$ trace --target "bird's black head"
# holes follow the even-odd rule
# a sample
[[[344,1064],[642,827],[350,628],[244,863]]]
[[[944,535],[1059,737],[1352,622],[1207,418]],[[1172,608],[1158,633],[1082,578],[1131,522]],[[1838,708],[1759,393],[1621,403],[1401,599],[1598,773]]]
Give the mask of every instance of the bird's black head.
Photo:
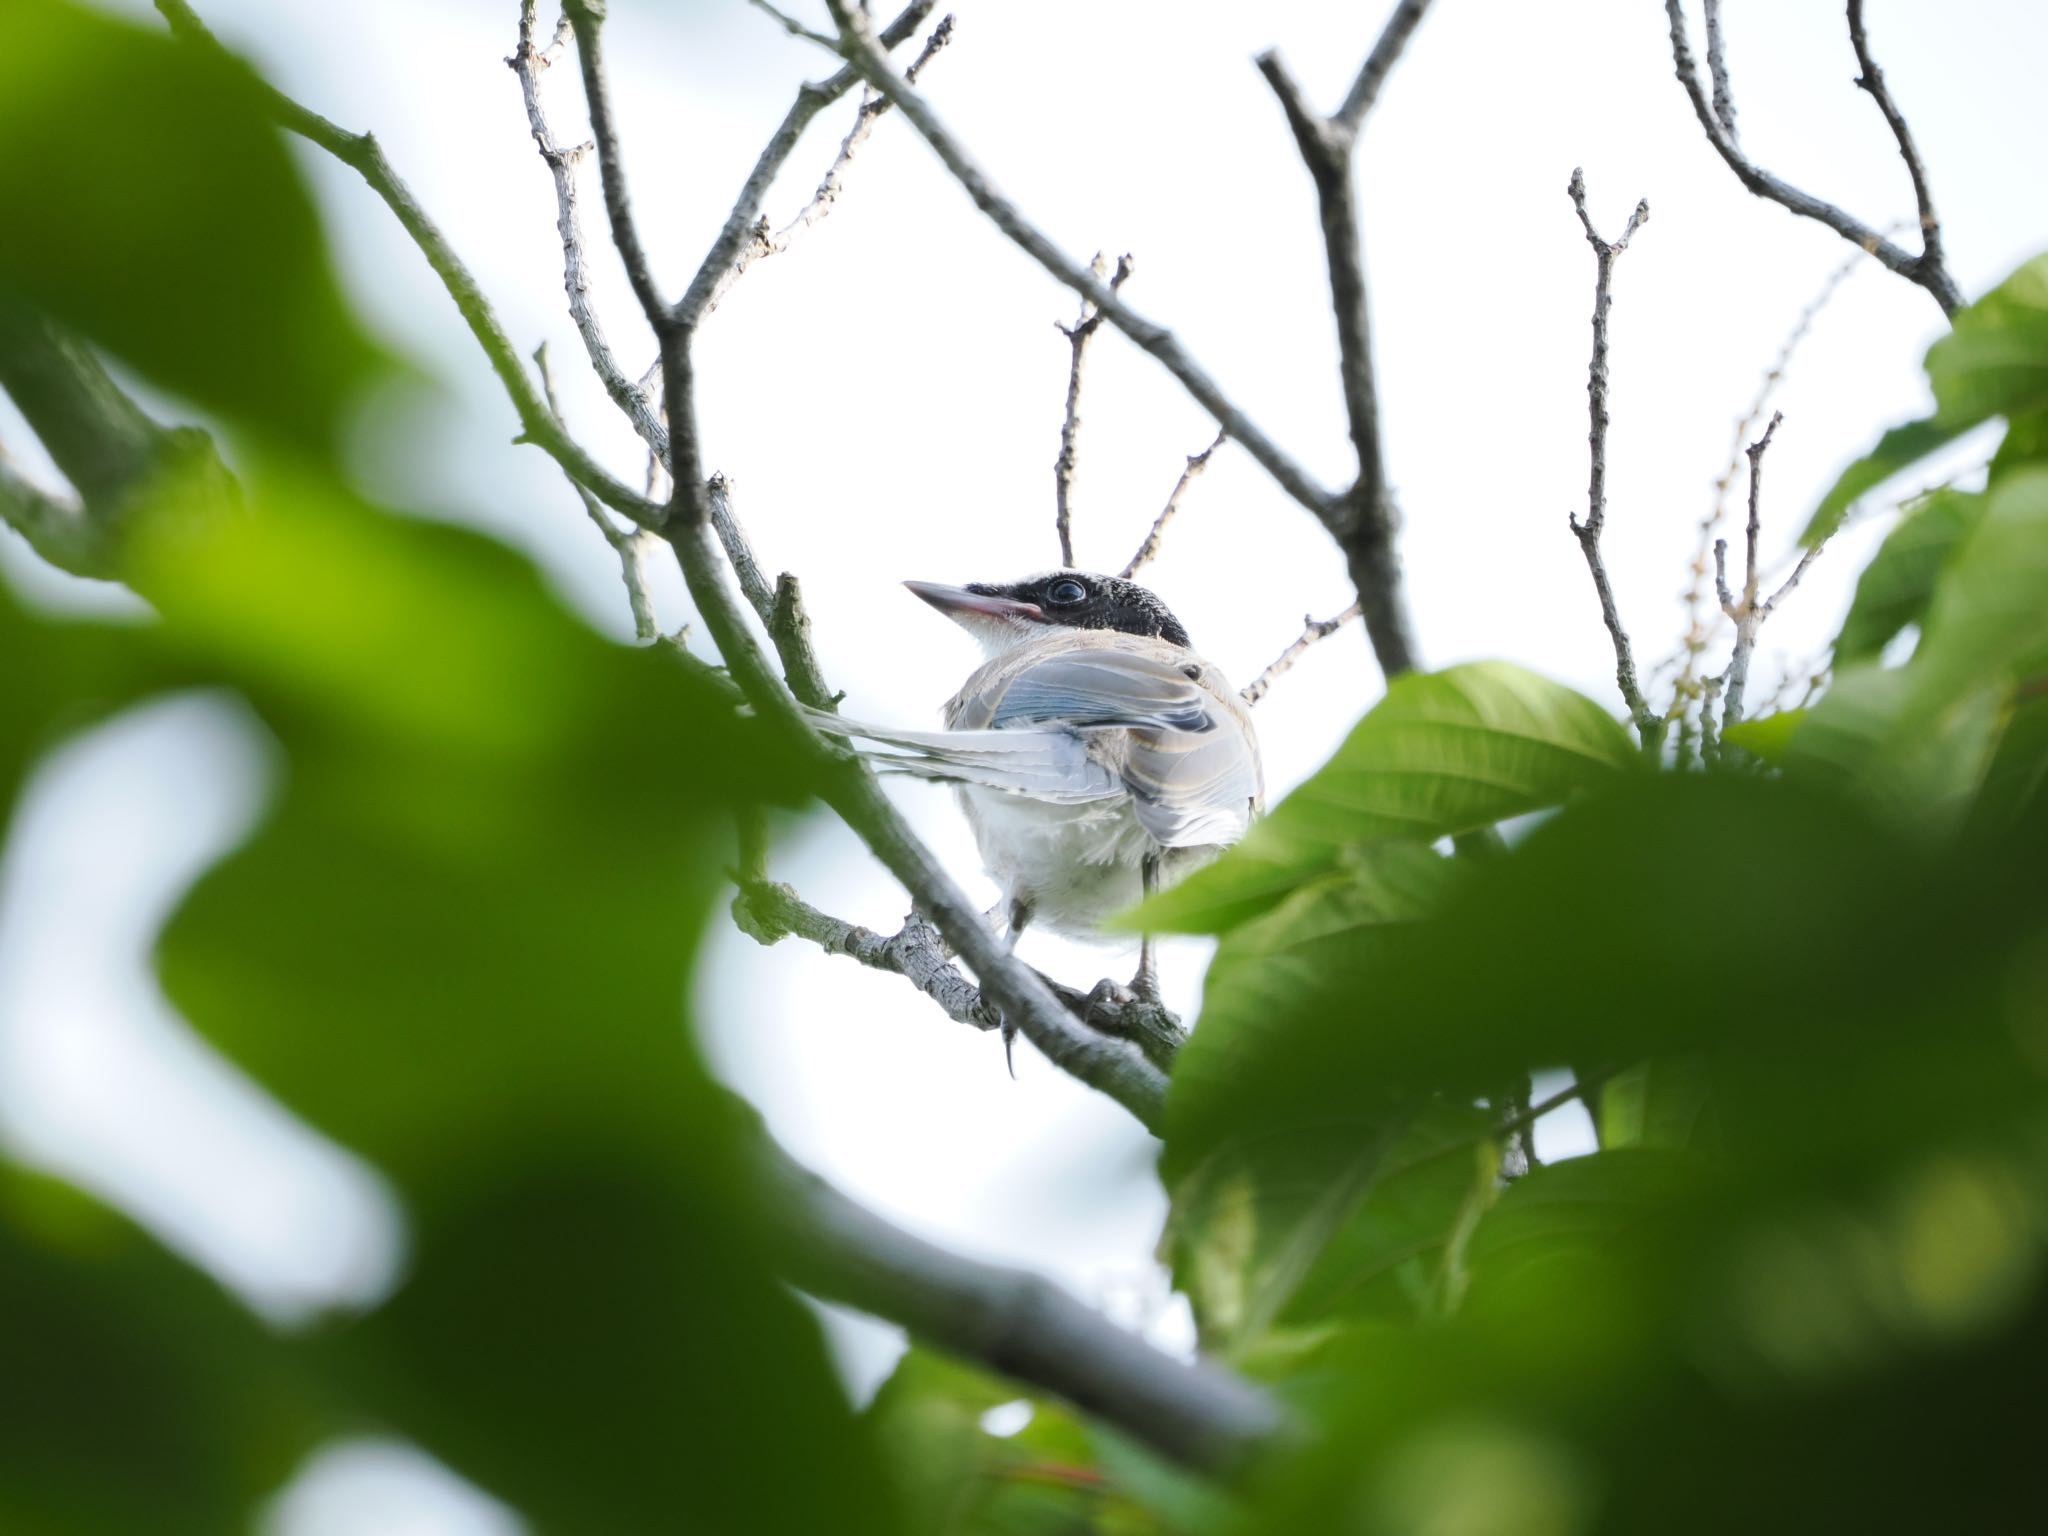
[[[1106,630],[1159,639],[1184,648],[1191,646],[1186,630],[1157,595],[1141,585],[1119,577],[1062,569],[1004,584],[972,583],[960,588],[920,582],[906,583],[914,592],[974,633],[994,650],[1026,638],[1045,627]]]

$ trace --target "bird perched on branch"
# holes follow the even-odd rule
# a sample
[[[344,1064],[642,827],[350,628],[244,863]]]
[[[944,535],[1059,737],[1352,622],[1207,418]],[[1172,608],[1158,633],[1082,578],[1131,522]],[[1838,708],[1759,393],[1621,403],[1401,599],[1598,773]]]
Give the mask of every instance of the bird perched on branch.
[[[1219,671],[1192,650],[1186,630],[1157,595],[1129,579],[1058,569],[1013,583],[958,586],[912,581],[905,586],[980,640],[987,658],[943,709],[944,731],[902,730],[823,714],[819,725],[872,744],[866,754],[885,769],[955,783],[989,874],[999,883],[1010,942],[1032,925],[1074,937],[1102,938],[1102,921],[1197,867],[1243,836],[1263,804],[1262,767],[1249,711]],[[1130,989],[1147,1002],[1157,1002],[1157,974],[1149,936]]]

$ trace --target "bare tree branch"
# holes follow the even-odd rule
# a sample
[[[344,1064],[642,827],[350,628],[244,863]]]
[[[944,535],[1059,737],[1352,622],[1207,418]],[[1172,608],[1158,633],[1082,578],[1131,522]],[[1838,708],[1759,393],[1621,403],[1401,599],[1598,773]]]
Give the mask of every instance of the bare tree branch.
[[[1305,614],[1302,634],[1292,642],[1249,684],[1239,691],[1246,705],[1257,705],[1276,679],[1290,669],[1307,649],[1362,615],[1361,605],[1355,601],[1350,607],[1330,619],[1318,620]]]
[[[1262,1391],[1228,1372],[1201,1362],[1181,1363],[1114,1325],[1044,1277],[957,1256],[896,1227],[794,1162],[763,1136],[763,1209],[772,1225],[771,1240],[791,1281],[810,1293],[899,1323],[921,1340],[1047,1392],[1115,1427],[1180,1465],[1215,1474],[1236,1471],[1287,1432],[1281,1409]]]
[[[1316,190],[1339,341],[1340,369],[1349,430],[1358,464],[1357,480],[1342,499],[1334,528],[1362,602],[1365,624],[1384,672],[1391,678],[1416,666],[1417,652],[1403,588],[1395,539],[1398,522],[1385,469],[1351,155],[1362,118],[1322,118],[1315,113],[1276,52],[1267,52],[1256,63],[1279,100]],[[1378,88],[1365,89],[1368,78],[1384,78],[1428,2],[1400,4],[1368,61],[1352,96],[1369,106]]]
[[[555,139],[541,100],[541,76],[559,54],[570,30],[565,15],[552,42],[544,49],[535,45],[537,0],[522,0],[516,52],[506,60],[519,79],[532,137],[553,181],[557,200],[557,227],[564,255],[564,282],[570,313],[593,369],[608,394],[654,453],[666,455],[666,430],[648,393],[629,378],[609,345],[591,301],[589,276],[578,209],[577,166],[593,146],[587,142],[565,151]]]
[[[748,539],[732,505],[730,479],[722,474],[715,474],[706,484],[706,494],[710,520],[737,578],[743,595],[765,629],[773,624],[775,596],[759,566]]]
[[[1089,342],[1103,320],[1099,308],[1083,297],[1074,326],[1055,325],[1070,343],[1070,365],[1059,451],[1054,464],[1056,530],[1062,567],[1073,568],[1076,563],[1073,550],[1071,509],[1077,462],[1077,439],[1081,420],[1079,410],[1085,359]],[[1107,276],[1110,292],[1116,292],[1131,275],[1134,260],[1127,252],[1116,260],[1113,276],[1106,256],[1099,252],[1090,264],[1089,273],[1099,281]]]
[[[0,450],[0,516],[48,562],[75,575],[118,581],[128,521],[151,487],[194,478],[223,493],[228,505],[236,501],[236,486],[208,433],[195,427],[166,427],[153,419],[127,395],[84,341],[22,301],[0,295],[0,385],[77,496],[45,492],[9,465]]]
[[[979,208],[1009,238],[1059,281],[1096,304],[1108,321],[1168,370],[1209,413],[1297,502],[1326,521],[1338,515],[1340,499],[1320,486],[1243,413],[1196,363],[1170,331],[1136,313],[1079,262],[1064,253],[997,190],[932,109],[895,70],[875,38],[865,14],[844,0],[827,0],[841,32],[840,49],[878,90],[892,99]]]
[[[1890,270],[1927,290],[1948,316],[1964,301],[1942,262],[1938,240],[1916,255],[1892,243],[1876,230],[1832,204],[1796,188],[1750,161],[1740,148],[1730,127],[1724,125],[1702,83],[1691,50],[1682,0],[1664,0],[1675,69],[1708,140],[1746,189],[1800,216],[1817,221],[1868,252]],[[1716,91],[1724,97],[1728,94],[1725,63],[1716,76]],[[1860,29],[1860,5],[1851,5],[1853,25]],[[1916,194],[1924,190],[1924,172],[1915,175]],[[1923,219],[1931,217],[1931,204],[1923,204]],[[1718,19],[1716,15],[1713,34],[1718,38]],[[1909,157],[1910,169],[1918,156]],[[1894,131],[1903,131],[1903,119]]]
[[[1870,94],[1891,130],[1909,174],[1915,197],[1922,242],[1922,263],[1947,281],[1940,223],[1935,210],[1927,171],[1905,118],[1889,92],[1882,73],[1871,54],[1864,25],[1863,0],[1847,0],[1847,22],[1851,40],[1861,73],[1855,84]]]
[[[356,171],[389,208],[439,276],[510,398],[522,425],[519,439],[542,449],[605,504],[643,527],[658,524],[663,509],[613,478],[558,426],[475,279],[390,165],[372,134],[352,134],[304,107],[263,81],[257,85],[273,119]],[[175,34],[195,46],[219,49],[219,45],[186,0],[154,0]]]
[[[1220,430],[1206,449],[1187,458],[1185,466],[1160,513],[1156,517],[1144,540],[1120,573],[1123,578],[1129,579],[1158,555],[1166,528],[1176,515],[1182,499],[1192,482],[1205,471],[1211,458],[1227,439],[1227,434]]]
[[[1064,1009],[1039,978],[1012,956],[855,756],[827,741],[810,726],[801,706],[767,664],[725,582],[713,533],[694,407],[693,327],[678,313],[663,311],[652,286],[635,286],[660,341],[670,434],[670,472],[675,486],[663,532],[675,549],[689,591],[729,669],[756,710],[820,776],[822,796],[904,886],[974,973],[994,1002],[1055,1065],[1126,1106],[1148,1129],[1159,1127],[1167,1077],[1136,1046],[1092,1032]],[[604,12],[593,0],[571,0],[569,12],[577,37],[615,240],[623,253],[639,250],[616,144],[601,56],[594,43]]]
[[[797,577],[786,571],[778,577],[768,629],[772,641],[783,664],[785,678],[796,697],[812,709],[835,711],[845,694],[829,689],[820,671],[812,639],[812,626],[804,605]]]
[[[1586,560],[1615,653],[1617,684],[1645,751],[1656,752],[1664,735],[1664,721],[1649,705],[1640,686],[1630,637],[1621,619],[1600,546],[1606,513],[1606,440],[1609,423],[1607,400],[1609,377],[1608,323],[1613,265],[1650,214],[1647,200],[1640,200],[1619,239],[1611,242],[1601,239],[1588,213],[1582,169],[1574,169],[1568,190],[1596,260],[1595,300],[1592,321],[1592,349],[1588,375],[1590,472],[1587,516],[1583,523],[1570,513],[1567,520]]]

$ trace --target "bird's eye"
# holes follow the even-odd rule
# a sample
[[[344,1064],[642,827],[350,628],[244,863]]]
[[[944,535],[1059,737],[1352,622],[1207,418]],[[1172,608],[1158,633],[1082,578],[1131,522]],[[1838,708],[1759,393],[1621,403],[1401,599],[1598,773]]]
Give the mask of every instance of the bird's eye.
[[[1063,578],[1051,584],[1047,591],[1047,597],[1050,602],[1057,605],[1073,605],[1081,602],[1087,597],[1087,589],[1080,581],[1070,578]]]

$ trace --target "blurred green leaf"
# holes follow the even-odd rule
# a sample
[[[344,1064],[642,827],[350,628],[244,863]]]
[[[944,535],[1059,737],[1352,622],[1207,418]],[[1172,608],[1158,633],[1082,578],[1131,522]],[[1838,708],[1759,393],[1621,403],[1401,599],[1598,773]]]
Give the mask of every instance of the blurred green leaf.
[[[1987,294],[1952,316],[1952,330],[1931,346],[1925,364],[1937,407],[1931,417],[1890,429],[1870,452],[1847,467],[1821,501],[1803,533],[1801,542],[1813,546],[1833,534],[1855,501],[1977,425],[2001,416],[2010,423],[2008,448],[2019,445],[2036,455],[2043,442],[2041,427],[2048,419],[2048,254],[2033,258]],[[1998,463],[2014,463],[2002,450]]]
[[[747,1124],[695,1060],[682,1011],[696,936],[716,886],[737,801],[799,788],[746,722],[668,654],[611,646],[562,611],[531,568],[477,536],[381,514],[301,484],[261,485],[256,516],[167,534],[139,551],[138,578],[165,614],[164,641],[244,691],[277,738],[287,764],[279,801],[248,844],[201,879],[162,936],[159,961],[166,991],[194,1025],[307,1120],[374,1161],[396,1186],[413,1226],[411,1270],[391,1302],[312,1341],[311,1356],[336,1388],[551,1529],[701,1530],[893,1529],[889,1497],[826,1361],[815,1325],[765,1266],[748,1203]],[[804,1477],[786,1475],[789,1445],[803,1446]]]
[[[1859,578],[1849,613],[1834,644],[1837,664],[1876,657],[1900,630],[1921,620],[1947,560],[1981,520],[1988,499],[1981,494],[1945,489],[1936,491],[1907,510]]]
[[[1022,1396],[1016,1387],[976,1368],[912,1345],[882,1387],[865,1415],[907,1494],[904,1530],[923,1536],[1163,1536],[1164,1531],[1186,1532],[1186,1524],[1164,1525],[1150,1508],[1159,1503],[1203,1517],[1217,1503],[1214,1497],[1121,1439],[1106,1442],[1059,1406]],[[982,1427],[989,1410],[1012,1403],[1029,1409],[1024,1426],[999,1437]]]
[[[311,198],[266,111],[255,76],[223,53],[181,45],[167,36],[61,0],[10,0],[0,11],[8,46],[0,52],[0,203],[12,211],[10,235],[0,242],[0,284],[106,348],[159,385],[308,448],[333,445],[342,411],[378,365],[378,353],[352,318],[334,277]]]
[[[1723,729],[1722,741],[1751,753],[1769,763],[1781,763],[1791,751],[1793,739],[1807,717],[1807,709],[1789,709],[1737,722]]]
[[[11,1531],[117,1536],[144,1530],[175,1536],[206,1536],[247,1527],[253,1509],[276,1492],[335,1421],[286,1349],[231,1298],[87,1198],[9,1169],[0,1169],[0,1525]],[[76,1207],[53,1212],[52,1200]]]
[[[1433,841],[1557,804],[1635,767],[1639,758],[1624,727],[1586,697],[1508,662],[1482,662],[1397,678],[1323,768],[1285,799],[1222,859],[1125,917],[1124,926],[1163,932],[1222,932],[1263,911],[1333,865],[1342,849],[1390,839]]]

